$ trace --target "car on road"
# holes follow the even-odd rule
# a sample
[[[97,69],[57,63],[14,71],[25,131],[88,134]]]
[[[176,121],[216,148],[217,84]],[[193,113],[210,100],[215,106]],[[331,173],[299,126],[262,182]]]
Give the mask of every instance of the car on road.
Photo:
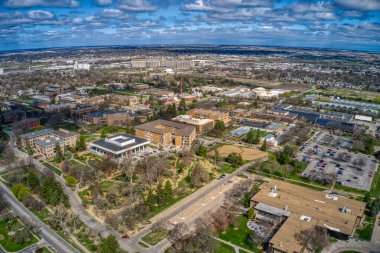
[[[123,238],[121,239],[129,239],[129,235],[125,235],[121,237]]]

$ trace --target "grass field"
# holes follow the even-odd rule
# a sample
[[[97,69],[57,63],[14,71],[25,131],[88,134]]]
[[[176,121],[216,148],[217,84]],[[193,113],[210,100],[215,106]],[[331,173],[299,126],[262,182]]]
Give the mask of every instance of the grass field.
[[[228,245],[218,241],[215,249],[214,253],[235,253],[235,249],[232,247]]]
[[[217,148],[217,149],[220,155],[224,157],[234,152],[242,155],[243,160],[247,160],[250,161],[259,159],[267,157],[267,152],[264,152],[256,148],[249,148],[241,146],[235,145],[224,145]],[[214,152],[210,152],[209,155],[213,155]]]
[[[380,196],[380,165],[379,165],[372,182],[371,189],[370,193],[372,197],[376,197]]]
[[[7,224],[15,225],[15,224],[19,222],[16,220],[12,221],[9,223],[1,219],[0,224],[0,243],[1,245],[6,251],[11,252],[16,252],[29,246],[39,241],[38,240],[34,235],[31,235],[31,239],[30,240],[20,244],[18,244],[11,240],[8,233]]]
[[[169,230],[165,229],[164,229],[161,231],[157,230],[154,230],[148,234],[141,238],[141,240],[147,243],[152,246],[156,245],[158,243],[169,235]]]
[[[228,174],[232,173],[237,169],[228,164],[224,164],[218,171],[221,173],[228,173]]]
[[[233,226],[229,226],[229,228],[224,232],[219,232],[217,233],[217,237],[223,240],[231,243],[241,247],[255,252],[259,252],[259,250],[255,247],[249,243],[249,236],[251,232],[251,231],[247,226],[248,218],[242,215],[240,215],[236,218],[237,220],[237,228],[236,230]]]
[[[328,96],[332,96],[339,97],[343,99],[349,99],[367,101],[371,102],[380,103],[380,98],[378,94],[379,93],[359,90],[353,89],[330,88],[327,90],[316,89],[310,93],[316,93]]]
[[[51,170],[58,175],[61,175],[62,173],[62,171],[58,168],[44,161],[40,161],[44,166]]]
[[[374,223],[376,218],[374,217],[370,217],[366,216],[365,219],[365,220],[367,223],[365,227],[357,229],[355,233],[359,238],[363,240],[370,241],[371,239],[374,226]]]

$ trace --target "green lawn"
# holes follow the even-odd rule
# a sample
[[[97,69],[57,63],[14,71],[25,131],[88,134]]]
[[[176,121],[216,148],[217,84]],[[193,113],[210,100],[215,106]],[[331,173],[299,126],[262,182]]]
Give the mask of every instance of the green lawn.
[[[42,160],[39,161],[46,167],[51,170],[58,175],[61,175],[62,173],[62,171],[58,168],[52,165],[51,164],[44,161],[40,161]]]
[[[82,231],[81,231],[76,234],[75,235],[75,236],[81,243],[83,245],[92,252],[96,252],[97,250],[97,245],[91,240],[87,234]]]
[[[172,201],[168,202],[165,204],[160,205],[159,207],[155,207],[149,214],[149,218],[153,217],[159,213],[173,205],[179,201],[186,197],[192,193],[192,191],[189,191],[188,193],[180,195],[175,196]]]
[[[154,230],[148,234],[141,238],[141,240],[147,243],[152,246],[156,245],[158,243],[168,236],[169,234],[169,230],[165,229],[164,229],[161,231],[157,230]]]
[[[376,173],[375,174],[372,182],[371,189],[370,193],[372,197],[376,197],[380,196],[380,165],[379,165]]]
[[[69,131],[77,131],[79,129],[77,125],[72,123],[64,123],[66,124],[55,125],[54,128],[56,130],[61,129],[59,128],[65,129]]]
[[[359,229],[356,230],[356,234],[359,238],[363,240],[370,241],[372,236],[373,229],[374,227],[375,217],[370,217],[366,216],[365,221],[369,223],[363,228]]]
[[[215,249],[214,253],[235,253],[235,249],[232,247],[228,245],[218,241]]]
[[[39,241],[38,240],[34,235],[31,235],[31,237],[30,241],[29,241],[19,244],[16,243],[9,238],[7,226],[7,222],[1,219],[0,224],[0,243],[1,245],[6,251],[11,252],[15,252],[25,248]],[[14,225],[19,222],[17,220],[13,220],[8,224]]]
[[[224,164],[223,167],[222,166],[219,170],[220,173],[228,173],[228,174],[232,173],[237,169],[232,166],[228,164]]]
[[[255,252],[259,252],[259,250],[255,247],[249,243],[249,236],[251,232],[251,231],[247,226],[248,218],[242,215],[238,215],[236,219],[237,219],[237,229],[230,225],[228,229],[224,232],[219,232],[217,233],[217,237],[221,239],[234,244],[241,247]]]
[[[108,191],[114,188],[115,189],[121,184],[120,182],[116,182],[107,180],[105,180],[101,182],[100,187],[102,191]]]
[[[334,187],[334,189],[339,190],[346,191],[344,192],[354,193],[364,195],[368,194],[367,193],[367,191],[354,188],[342,185],[335,184]]]

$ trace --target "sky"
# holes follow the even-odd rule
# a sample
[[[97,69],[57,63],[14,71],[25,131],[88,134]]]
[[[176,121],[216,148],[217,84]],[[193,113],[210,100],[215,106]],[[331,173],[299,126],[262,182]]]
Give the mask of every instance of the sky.
[[[325,0],[321,1],[281,0],[0,0],[0,50],[11,50],[37,48],[77,46],[118,45],[204,44],[255,45],[347,49],[380,52],[380,0]]]

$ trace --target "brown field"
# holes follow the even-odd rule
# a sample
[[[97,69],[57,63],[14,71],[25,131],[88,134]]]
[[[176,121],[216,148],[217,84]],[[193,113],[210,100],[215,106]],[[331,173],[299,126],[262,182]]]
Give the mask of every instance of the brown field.
[[[256,148],[249,148],[241,146],[233,145],[223,145],[217,149],[220,155],[224,157],[233,152],[241,154],[243,159],[251,161],[267,157],[267,152],[264,152]],[[213,152],[211,152],[211,155],[213,155]]]

